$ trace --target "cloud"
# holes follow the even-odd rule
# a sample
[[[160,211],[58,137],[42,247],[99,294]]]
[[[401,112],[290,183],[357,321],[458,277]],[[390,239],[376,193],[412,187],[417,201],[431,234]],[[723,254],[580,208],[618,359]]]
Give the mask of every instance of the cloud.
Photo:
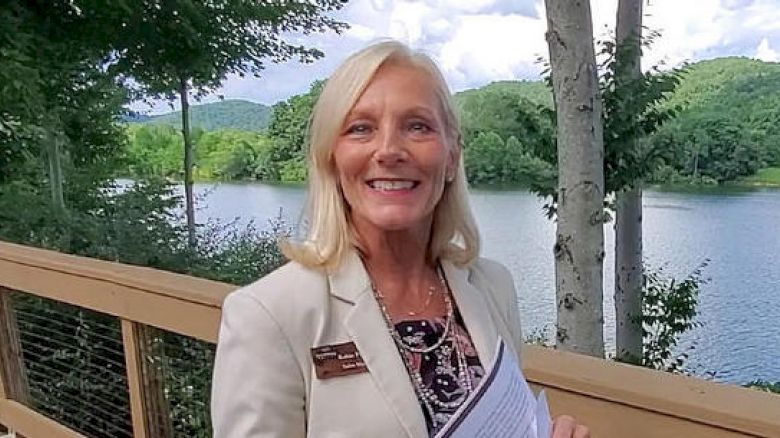
[[[329,34],[293,35],[304,44],[322,49],[326,56],[310,65],[302,65],[295,62],[268,65],[261,78],[241,78],[230,76],[218,92],[228,98],[242,98],[270,104],[307,90],[312,81],[329,76],[339,63],[351,53],[380,38],[395,38],[429,54],[439,63],[452,89],[456,91],[480,86],[493,81],[509,79],[537,79],[541,67],[535,63],[538,56],[547,56],[547,44],[544,38],[546,24],[543,0],[352,0],[345,8],[335,14],[336,18],[351,24],[351,28],[341,35]],[[651,0],[645,7],[644,23],[648,28],[660,31],[661,35],[644,55],[643,66],[648,67],[663,63],[671,67],[684,62],[731,55],[764,57],[777,60],[776,48],[780,45],[780,8],[777,0]],[[591,0],[595,37],[604,37],[614,28],[617,0]],[[217,96],[210,96],[206,100],[215,100]]]
[[[755,58],[766,62],[776,62],[780,61],[780,57],[777,51],[776,51],[770,47],[769,42],[767,38],[763,38],[756,49],[756,53]]]

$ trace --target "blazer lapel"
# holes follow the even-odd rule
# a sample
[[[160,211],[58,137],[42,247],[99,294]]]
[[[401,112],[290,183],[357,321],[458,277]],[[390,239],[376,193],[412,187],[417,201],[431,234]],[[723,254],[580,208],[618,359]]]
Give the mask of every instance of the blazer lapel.
[[[499,334],[493,321],[485,295],[489,291],[482,291],[476,288],[469,282],[468,269],[458,267],[448,261],[444,260],[442,266],[445,272],[445,277],[449,285],[468,332],[474,345],[480,360],[481,365],[485,368],[491,365],[496,353],[496,344]]]
[[[427,437],[427,428],[424,417],[404,364],[390,335],[378,304],[371,290],[369,278],[359,257],[354,252],[345,259],[338,271],[329,275],[330,291],[335,297],[353,305],[343,322],[351,338],[356,345],[365,362],[371,376],[377,387],[384,396],[408,435],[413,438]]]

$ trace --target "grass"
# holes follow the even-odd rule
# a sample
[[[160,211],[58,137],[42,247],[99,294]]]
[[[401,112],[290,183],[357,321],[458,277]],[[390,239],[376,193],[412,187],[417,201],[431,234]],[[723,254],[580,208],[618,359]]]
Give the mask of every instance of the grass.
[[[757,186],[780,187],[780,167],[770,167],[759,170],[756,175],[745,178],[742,182],[751,185]]]

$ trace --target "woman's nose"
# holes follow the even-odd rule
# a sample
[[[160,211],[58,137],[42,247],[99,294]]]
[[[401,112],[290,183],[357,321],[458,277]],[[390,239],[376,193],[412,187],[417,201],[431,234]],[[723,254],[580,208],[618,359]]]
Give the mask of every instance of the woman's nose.
[[[403,137],[394,129],[385,129],[380,132],[377,149],[375,156],[377,161],[383,164],[391,164],[406,160],[406,151],[403,142]]]

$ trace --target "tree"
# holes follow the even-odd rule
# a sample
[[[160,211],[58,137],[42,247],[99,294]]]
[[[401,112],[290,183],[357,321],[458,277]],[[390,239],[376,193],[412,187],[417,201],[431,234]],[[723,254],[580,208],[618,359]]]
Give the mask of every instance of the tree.
[[[174,0],[163,2],[145,0],[126,7],[126,13],[117,16],[117,38],[114,47],[117,58],[113,68],[131,77],[140,83],[146,95],[180,100],[184,146],[184,177],[187,221],[191,243],[194,244],[195,228],[192,169],[194,157],[189,122],[189,96],[192,91],[197,99],[219,86],[228,74],[252,74],[259,76],[266,60],[280,62],[296,57],[302,62],[309,62],[324,55],[321,51],[286,42],[281,35],[287,32],[322,32],[330,29],[340,32],[346,25],[327,16],[326,13],[342,8],[346,0],[318,0],[303,2],[249,2],[242,0],[219,0],[208,2],[193,2],[189,0]]]
[[[308,92],[291,97],[274,105],[270,122],[267,131],[273,142],[272,154],[270,160],[271,167],[265,171],[273,180],[291,180],[290,170],[297,168],[305,167],[304,161],[308,126],[314,106],[326,81],[318,80],[312,83]],[[283,173],[287,175],[286,179],[282,177]]]
[[[85,19],[78,8],[70,1],[51,1],[43,8],[33,2],[17,1],[10,2],[0,10],[0,77],[0,164],[0,182],[9,180],[13,169],[23,168],[24,163],[37,159],[45,160],[46,177],[44,183],[49,188],[51,203],[60,214],[65,213],[67,175],[72,169],[89,167],[97,171],[93,180],[99,180],[112,170],[107,161],[122,144],[122,136],[115,121],[128,97],[113,76],[105,70],[106,39],[111,32],[101,28],[105,22],[94,23],[97,27],[86,32],[81,26]]]
[[[614,295],[616,322],[616,359],[626,362],[641,363],[643,339],[641,318],[642,309],[643,270],[642,229],[642,189],[635,181],[632,185],[618,191],[616,197],[615,216],[615,288]],[[642,0],[619,0],[616,21],[616,66],[615,79],[618,85],[634,82],[642,79],[641,64]],[[627,138],[622,146],[633,149],[637,149],[640,134],[639,130],[635,130],[633,138]],[[636,120],[640,114],[630,111],[626,116]]]
[[[557,319],[556,340],[559,348],[600,357],[604,356],[602,275],[604,252],[603,219],[603,201],[605,193],[603,164],[604,156],[600,99],[594,49],[590,6],[589,2],[570,2],[566,0],[545,0],[548,28],[546,36],[549,45],[554,99],[557,112],[558,187],[557,200],[557,227],[555,244]]]

